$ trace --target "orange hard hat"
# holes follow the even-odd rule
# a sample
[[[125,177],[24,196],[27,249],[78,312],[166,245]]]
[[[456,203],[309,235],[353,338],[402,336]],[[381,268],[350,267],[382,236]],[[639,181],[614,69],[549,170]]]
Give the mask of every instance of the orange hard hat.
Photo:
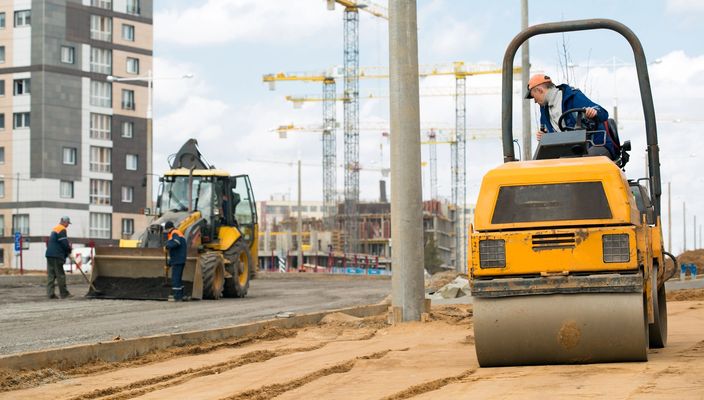
[[[551,79],[549,76],[542,74],[534,74],[530,79],[527,88],[527,92],[525,98],[528,99],[532,98],[531,90],[537,86],[544,83],[552,83]]]

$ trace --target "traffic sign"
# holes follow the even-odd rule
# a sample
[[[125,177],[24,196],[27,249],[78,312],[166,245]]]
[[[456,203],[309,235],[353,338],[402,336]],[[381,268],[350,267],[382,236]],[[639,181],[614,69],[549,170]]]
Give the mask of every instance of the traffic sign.
[[[21,241],[22,237],[21,232],[17,231],[19,232],[15,232],[14,237],[14,251],[19,252],[21,248]]]

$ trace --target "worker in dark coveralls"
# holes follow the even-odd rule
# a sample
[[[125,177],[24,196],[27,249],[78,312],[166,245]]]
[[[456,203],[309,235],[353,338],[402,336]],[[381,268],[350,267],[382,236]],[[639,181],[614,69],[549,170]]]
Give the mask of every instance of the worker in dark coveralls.
[[[69,216],[63,216],[56,227],[54,227],[47,241],[47,248],[45,254],[47,261],[47,273],[48,277],[47,286],[47,296],[51,299],[56,299],[57,297],[54,292],[55,284],[59,287],[59,295],[62,300],[73,296],[67,291],[65,273],[63,268],[66,258],[71,254],[71,246],[68,240],[66,229],[71,222]]]
[[[187,244],[184,235],[177,229],[175,229],[174,223],[170,221],[166,221],[164,228],[164,232],[168,235],[165,247],[169,250],[169,265],[172,271],[172,294],[174,301],[183,301],[183,286],[182,277],[187,255]]]

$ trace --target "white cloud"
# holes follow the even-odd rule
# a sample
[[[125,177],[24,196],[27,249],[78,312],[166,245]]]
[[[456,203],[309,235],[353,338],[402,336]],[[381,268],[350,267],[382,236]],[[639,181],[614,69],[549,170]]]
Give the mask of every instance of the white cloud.
[[[704,3],[700,0],[667,0],[666,8],[668,12],[683,14],[704,12]]]
[[[327,28],[338,26],[340,22],[339,18],[334,18],[321,0],[298,0],[294,2],[283,0],[209,0],[203,4],[182,10],[171,9],[155,14],[155,41],[163,43],[172,43],[195,46],[219,44],[235,41],[258,42],[292,42],[311,37]]]
[[[191,96],[200,96],[209,91],[204,77],[197,74],[198,67],[190,63],[178,62],[160,57],[154,57],[154,101],[157,108],[161,106],[174,106],[180,104]]]

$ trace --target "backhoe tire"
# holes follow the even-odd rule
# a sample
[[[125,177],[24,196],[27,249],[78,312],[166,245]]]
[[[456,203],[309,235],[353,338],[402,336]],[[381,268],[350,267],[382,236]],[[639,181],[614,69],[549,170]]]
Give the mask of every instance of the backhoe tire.
[[[658,265],[654,264],[652,275],[653,275],[652,280],[654,319],[654,323],[649,324],[649,330],[650,348],[664,348],[667,343],[667,336],[668,332],[667,321],[667,308],[665,287],[664,283],[658,288],[657,283]]]
[[[226,267],[231,277],[225,279],[224,297],[244,298],[247,294],[249,287],[249,283],[254,263],[252,259],[250,250],[246,243],[241,240],[225,252],[225,256],[231,263]]]
[[[200,255],[199,261],[201,265],[203,286],[203,299],[212,299],[217,300],[222,298],[224,283],[224,262],[221,254],[217,252],[207,252]]]

